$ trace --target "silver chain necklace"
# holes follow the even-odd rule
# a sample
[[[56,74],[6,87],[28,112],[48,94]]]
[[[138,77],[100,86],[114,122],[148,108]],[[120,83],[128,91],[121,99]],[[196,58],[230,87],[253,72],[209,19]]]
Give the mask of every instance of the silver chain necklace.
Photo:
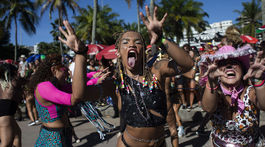
[[[140,113],[141,116],[147,121],[149,119],[150,119],[149,111],[148,110],[145,103],[143,98],[144,94],[140,91],[140,103],[142,103],[144,108],[146,112],[146,116],[147,114],[146,118],[141,110],[139,105],[137,99],[136,95],[135,90],[130,84],[130,83],[128,83],[129,85],[130,88],[131,86],[130,91],[131,91],[133,96],[134,96],[135,103],[137,108]],[[130,81],[132,85],[134,85],[133,82],[132,78],[129,77]],[[139,81],[137,81],[137,86],[138,84],[139,89],[141,89]]]

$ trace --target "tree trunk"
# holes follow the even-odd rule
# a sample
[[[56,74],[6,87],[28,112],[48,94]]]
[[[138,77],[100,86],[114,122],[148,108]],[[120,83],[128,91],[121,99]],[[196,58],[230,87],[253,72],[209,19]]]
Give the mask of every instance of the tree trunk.
[[[150,13],[152,18],[153,18],[154,8],[154,4],[155,6],[154,1],[155,0],[151,0],[150,3]]]
[[[59,18],[59,28],[61,26],[62,22],[62,12],[61,7],[58,8]],[[59,41],[60,45],[60,51],[62,58],[63,56],[63,52],[62,43],[63,42]],[[59,37],[61,37],[61,33],[59,29]]]
[[[94,4],[93,19],[92,34],[91,44],[95,44],[96,30],[96,20],[97,12],[98,0],[94,0]]]
[[[139,4],[137,0],[137,16],[138,26],[138,30],[139,34],[141,30],[140,27],[140,17],[139,13],[140,15]]]
[[[262,14],[262,25],[265,25],[265,0],[260,1],[262,2],[261,8]],[[263,34],[263,40],[265,40],[265,32],[261,33]]]
[[[15,22],[15,43],[14,56],[14,62],[18,61],[17,60],[17,49],[18,45],[17,34],[17,22],[16,15],[14,20]]]

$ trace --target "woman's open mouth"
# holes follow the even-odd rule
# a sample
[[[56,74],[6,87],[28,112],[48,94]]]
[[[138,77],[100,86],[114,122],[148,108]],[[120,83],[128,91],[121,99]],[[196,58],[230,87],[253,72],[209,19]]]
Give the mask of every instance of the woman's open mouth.
[[[136,50],[132,49],[128,51],[128,63],[129,67],[133,68],[134,67],[137,60],[137,55]]]
[[[226,73],[228,79],[232,79],[236,77],[236,74],[234,70],[228,70],[224,73]]]

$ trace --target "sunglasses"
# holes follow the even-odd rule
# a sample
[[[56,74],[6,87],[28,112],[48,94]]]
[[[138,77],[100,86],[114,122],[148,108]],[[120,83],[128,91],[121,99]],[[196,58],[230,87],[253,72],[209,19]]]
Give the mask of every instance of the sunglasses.
[[[228,65],[241,65],[241,62],[235,59],[228,59],[226,60],[222,60],[217,63],[218,67],[220,67]]]

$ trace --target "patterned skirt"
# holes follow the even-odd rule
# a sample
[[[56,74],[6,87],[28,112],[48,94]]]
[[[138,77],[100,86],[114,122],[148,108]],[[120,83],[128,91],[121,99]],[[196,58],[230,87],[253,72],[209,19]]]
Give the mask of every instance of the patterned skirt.
[[[35,144],[35,147],[72,147],[72,130],[70,127],[64,128],[48,128],[44,126],[41,126],[40,133],[38,138]]]

